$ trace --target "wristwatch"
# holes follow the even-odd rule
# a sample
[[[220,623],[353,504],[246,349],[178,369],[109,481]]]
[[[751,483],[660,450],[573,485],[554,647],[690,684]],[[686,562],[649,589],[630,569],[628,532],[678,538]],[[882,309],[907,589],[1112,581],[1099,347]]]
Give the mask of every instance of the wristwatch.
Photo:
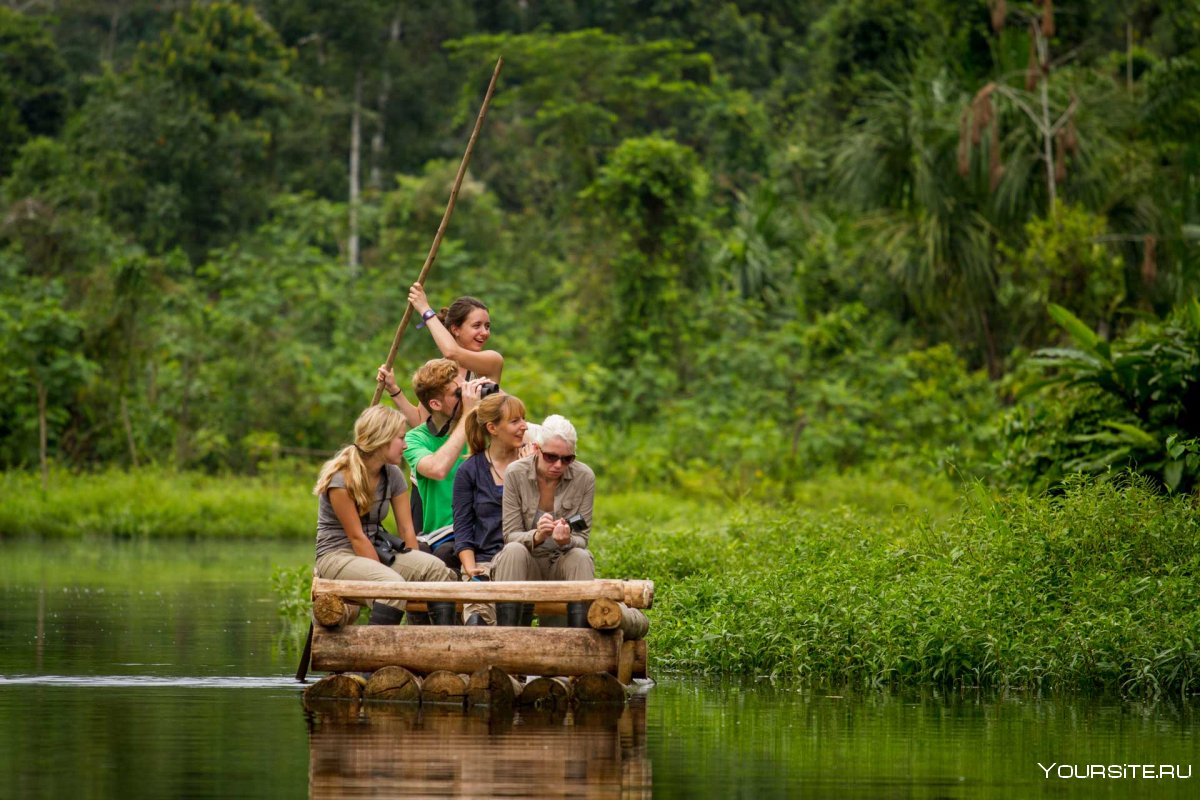
[[[421,322],[416,325],[418,329],[424,328],[429,320],[437,315],[437,312],[430,308],[421,314]]]

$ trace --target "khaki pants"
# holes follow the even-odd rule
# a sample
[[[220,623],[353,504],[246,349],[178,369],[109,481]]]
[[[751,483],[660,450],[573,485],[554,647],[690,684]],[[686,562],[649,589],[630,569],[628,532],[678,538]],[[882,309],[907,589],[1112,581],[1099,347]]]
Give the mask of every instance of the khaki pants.
[[[596,576],[593,556],[587,549],[577,548],[561,551],[540,552],[536,555],[523,544],[511,541],[492,561],[492,578],[497,581],[580,580],[592,580]]]
[[[495,604],[475,603],[464,603],[463,614],[464,623],[473,613],[478,613],[486,625],[496,625]],[[476,562],[476,566],[484,570],[484,575],[490,577],[495,562]],[[472,579],[465,572],[462,576],[463,581],[468,582]]]
[[[394,563],[389,567],[373,559],[362,557],[349,550],[341,550],[318,557],[316,563],[317,576],[327,579],[389,582],[406,581],[456,581],[456,575],[437,557],[419,551],[409,550],[402,554],[397,554]],[[379,600],[384,604],[402,610],[406,607],[404,600]]]
[[[574,548],[564,551],[539,551],[536,556],[523,543],[509,542],[493,560],[492,579],[496,581],[579,580],[592,580],[595,576],[594,559],[590,551],[580,548]],[[561,616],[539,616],[539,627],[564,627],[567,619]]]

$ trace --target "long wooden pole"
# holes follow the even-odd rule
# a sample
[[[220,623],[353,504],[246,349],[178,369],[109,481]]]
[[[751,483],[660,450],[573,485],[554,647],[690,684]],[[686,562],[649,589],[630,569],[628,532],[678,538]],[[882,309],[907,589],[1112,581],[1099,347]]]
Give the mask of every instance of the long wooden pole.
[[[503,64],[503,58],[499,57],[497,61],[482,104],[453,185],[447,206],[417,281],[423,286],[429,271],[435,259],[449,221],[454,209],[459,191],[477,139],[486,115],[495,86]],[[403,315],[397,329],[385,363],[388,368],[392,368],[403,335],[409,323],[413,310],[411,304],[407,304]],[[379,403],[383,390],[383,383],[377,383],[371,405]]]
[[[417,281],[423,286],[429,271],[435,259],[457,199],[458,193],[491,100],[497,80],[503,64],[503,58],[499,57],[496,64],[454,182],[448,203],[442,219]],[[385,363],[388,368],[392,368],[403,335],[411,317],[413,309],[411,304],[406,304],[404,313],[397,329]],[[313,628],[311,623],[296,676],[297,681],[302,682],[306,679],[310,659],[313,634]],[[379,403],[383,390],[383,383],[378,381],[371,402],[372,406]]]

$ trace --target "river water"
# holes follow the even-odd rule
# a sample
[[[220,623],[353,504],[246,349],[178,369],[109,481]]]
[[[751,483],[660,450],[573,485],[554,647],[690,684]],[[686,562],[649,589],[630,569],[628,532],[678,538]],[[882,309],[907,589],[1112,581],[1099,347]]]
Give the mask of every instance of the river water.
[[[410,797],[917,798],[1097,797],[1200,797],[1200,755],[1194,699],[1137,703],[1110,697],[1048,697],[970,692],[848,693],[755,680],[722,681],[667,674],[640,688],[627,708],[552,715],[334,703],[306,709],[295,680],[294,632],[278,617],[269,579],[273,567],[304,564],[311,548],[293,544],[96,542],[39,543],[0,541],[0,798]]]

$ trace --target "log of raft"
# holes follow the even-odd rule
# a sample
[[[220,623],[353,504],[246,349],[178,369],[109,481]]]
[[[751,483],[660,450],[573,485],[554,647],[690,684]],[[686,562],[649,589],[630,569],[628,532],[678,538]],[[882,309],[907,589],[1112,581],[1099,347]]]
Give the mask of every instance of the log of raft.
[[[456,705],[462,706],[465,702],[467,695],[467,680],[465,676],[455,671],[445,670],[435,670],[426,676],[422,683],[421,701],[425,703]]]
[[[359,613],[360,607],[355,604],[348,604],[335,594],[324,594],[315,598],[313,602],[313,618],[316,623],[327,628],[337,627],[353,622]]]
[[[649,628],[649,620],[643,611],[635,608],[631,608],[623,603],[606,598],[601,598],[592,602],[587,615],[590,627],[600,630],[621,630],[625,641],[644,639]]]
[[[512,708],[523,691],[522,684],[502,669],[494,666],[478,669],[470,675],[467,686],[467,697],[469,705],[478,706],[489,706],[495,708]]]
[[[564,678],[555,676],[551,677],[543,676],[534,678],[525,684],[518,699],[518,704],[524,708],[535,708],[541,710],[547,710],[566,709],[570,699],[570,683]]]
[[[624,687],[613,674],[606,672],[599,672],[576,676],[571,683],[572,694],[576,702],[583,704],[606,703],[624,703],[626,698]]]
[[[357,700],[363,697],[366,680],[357,674],[334,674],[325,677],[316,683],[306,687],[304,694],[305,699],[312,701],[331,699],[350,699]]]
[[[469,674],[484,664],[496,666],[511,674],[575,676],[595,672],[617,673],[622,640],[619,632],[603,633],[589,629],[495,627],[471,628],[468,636],[460,626],[402,626],[354,625],[332,630],[316,630],[312,645],[312,669],[327,672],[369,672],[391,665],[400,665],[418,674],[428,674],[440,670]]]
[[[363,693],[363,699],[419,702],[422,695],[422,680],[403,667],[394,665],[389,665],[373,672],[366,682]]]
[[[633,652],[631,668],[631,677],[638,679],[646,679],[648,676],[647,670],[648,652],[647,642],[643,639],[632,642],[633,648]]]
[[[651,608],[653,601],[654,585],[652,581],[599,579],[588,581],[458,582],[394,582],[342,581],[314,578],[311,591],[314,598],[324,594],[335,594],[343,599],[366,604],[368,600],[395,599],[408,601],[503,602],[565,602],[609,599],[621,602],[632,608]]]

